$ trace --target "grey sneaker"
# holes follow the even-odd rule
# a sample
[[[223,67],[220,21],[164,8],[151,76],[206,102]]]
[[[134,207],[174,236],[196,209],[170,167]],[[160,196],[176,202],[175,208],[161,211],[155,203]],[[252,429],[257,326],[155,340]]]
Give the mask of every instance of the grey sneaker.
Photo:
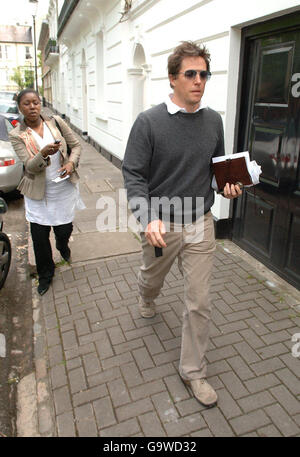
[[[147,303],[140,297],[139,302],[139,306],[138,304],[140,315],[144,318],[150,318],[154,317],[156,313],[155,310],[155,306],[154,301]]]
[[[208,383],[205,378],[193,380],[183,380],[185,384],[187,384],[191,390],[196,399],[204,406],[208,408],[214,407],[217,403],[218,397],[215,391]]]

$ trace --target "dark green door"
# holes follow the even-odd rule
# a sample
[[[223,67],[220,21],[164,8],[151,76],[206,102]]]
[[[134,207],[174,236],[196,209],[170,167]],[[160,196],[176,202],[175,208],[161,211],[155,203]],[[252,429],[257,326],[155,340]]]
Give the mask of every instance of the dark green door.
[[[251,35],[251,30],[247,31],[245,39],[243,74],[238,142],[237,151],[249,150],[251,158],[263,167],[259,186],[247,189],[235,208],[233,238],[235,242],[296,286],[300,287],[300,180],[299,159],[300,137],[300,25],[299,16],[292,16],[293,20],[277,22],[278,31],[266,26],[267,31],[259,30],[257,34]]]

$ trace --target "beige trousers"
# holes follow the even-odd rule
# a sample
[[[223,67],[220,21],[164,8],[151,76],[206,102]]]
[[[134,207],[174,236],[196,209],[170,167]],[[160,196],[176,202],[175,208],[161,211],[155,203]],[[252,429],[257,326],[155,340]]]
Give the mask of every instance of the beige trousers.
[[[143,263],[138,274],[138,282],[140,294],[145,302],[153,300],[158,296],[163,285],[165,277],[169,271],[176,257],[178,257],[178,266],[184,278],[184,304],[181,351],[179,367],[179,372],[182,378],[188,380],[197,379],[206,377],[206,363],[204,358],[209,339],[209,326],[211,309],[209,298],[209,281],[212,270],[215,247],[215,239],[213,218],[210,211],[193,224],[186,226],[171,224],[170,229],[164,237],[167,247],[163,249],[163,256],[155,257],[154,247],[150,246],[142,232]]]

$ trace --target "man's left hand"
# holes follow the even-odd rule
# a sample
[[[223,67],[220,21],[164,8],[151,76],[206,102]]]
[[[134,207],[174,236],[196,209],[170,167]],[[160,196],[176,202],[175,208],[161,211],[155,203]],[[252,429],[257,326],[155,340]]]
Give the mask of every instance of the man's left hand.
[[[224,197],[230,199],[236,198],[242,194],[242,190],[241,190],[239,185],[235,184],[236,185],[227,183],[224,188],[223,193]]]

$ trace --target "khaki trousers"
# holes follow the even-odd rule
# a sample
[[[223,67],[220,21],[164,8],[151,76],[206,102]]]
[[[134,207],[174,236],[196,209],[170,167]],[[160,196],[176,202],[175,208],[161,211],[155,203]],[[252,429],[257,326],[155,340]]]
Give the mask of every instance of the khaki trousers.
[[[153,300],[158,296],[163,285],[165,277],[169,271],[176,257],[178,257],[178,265],[184,279],[184,304],[181,351],[179,367],[179,372],[182,378],[188,380],[197,379],[206,377],[206,363],[204,358],[209,339],[209,327],[211,310],[209,298],[209,281],[212,271],[215,246],[215,239],[213,218],[210,211],[194,223],[187,226],[172,224],[164,237],[167,247],[163,249],[163,256],[155,257],[154,247],[150,246],[142,232],[143,264],[140,269],[138,277],[139,292],[145,303]]]

